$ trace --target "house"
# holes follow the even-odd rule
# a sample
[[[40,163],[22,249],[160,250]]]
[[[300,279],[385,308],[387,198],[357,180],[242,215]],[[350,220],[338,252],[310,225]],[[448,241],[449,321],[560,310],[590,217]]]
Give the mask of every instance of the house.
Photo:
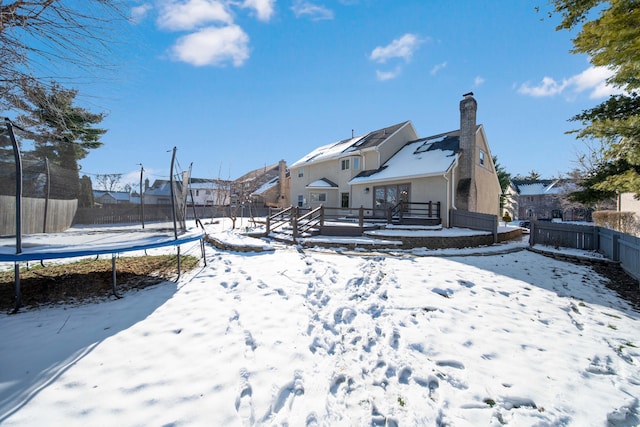
[[[129,192],[125,191],[103,191],[93,190],[93,197],[95,203],[105,205],[110,204],[114,204],[131,203],[131,196]]]
[[[226,181],[210,179],[196,178],[190,177],[189,182],[188,192],[186,196],[187,205],[204,206],[223,206],[229,204],[230,197],[229,193],[230,183]],[[145,187],[143,195],[145,205],[161,204],[171,205],[171,194],[170,181],[162,179],[156,180],[150,186],[148,178],[145,182]],[[175,182],[175,188],[178,193],[182,188],[182,182]]]
[[[408,121],[323,146],[318,148],[291,165],[290,196],[294,204],[300,207],[314,208],[321,205],[346,209],[367,208],[373,217],[385,217],[389,209],[402,201],[408,204],[427,203],[440,203],[442,225],[448,226],[448,210],[455,209],[495,215],[499,215],[500,186],[483,126],[476,124],[477,103],[472,93],[467,93],[460,103],[460,129],[423,138],[419,137],[412,123]]]
[[[636,218],[640,219],[640,200],[636,197],[635,193],[628,192],[618,194],[617,205],[617,210],[624,212],[632,212],[635,214]]]
[[[570,202],[567,196],[576,189],[576,181],[569,179],[538,179],[536,180],[511,180],[510,184],[513,201],[513,219],[530,220],[584,221],[591,221],[591,210],[575,203]]]
[[[171,195],[170,180],[155,180],[150,187],[148,178],[145,182],[145,188],[143,194],[143,203],[146,205],[162,204],[171,205]]]
[[[232,203],[250,202],[256,206],[285,207],[290,205],[289,192],[289,171],[285,161],[281,160],[276,164],[253,170],[243,175],[234,181],[232,185]]]
[[[214,179],[190,178],[189,188],[190,192],[187,196],[187,202],[190,206],[192,204],[196,206],[227,206],[230,202],[230,195],[228,190],[231,184],[227,181]]]

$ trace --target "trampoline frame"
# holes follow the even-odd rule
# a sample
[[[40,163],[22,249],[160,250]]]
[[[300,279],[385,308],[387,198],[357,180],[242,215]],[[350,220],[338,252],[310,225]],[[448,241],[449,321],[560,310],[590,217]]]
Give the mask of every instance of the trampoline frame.
[[[167,236],[167,240],[156,241],[151,243],[128,245],[123,241],[123,245],[100,249],[97,248],[93,249],[89,247],[80,249],[74,249],[73,246],[69,246],[70,251],[52,252],[24,252],[13,254],[0,253],[0,262],[14,262],[15,306],[13,313],[17,313],[21,305],[20,272],[19,262],[42,261],[49,259],[61,259],[103,255],[108,254],[112,254],[112,293],[117,298],[121,298],[116,289],[117,281],[116,256],[121,253],[151,249],[170,246],[177,246],[178,272],[177,281],[180,277],[181,271],[181,262],[180,245],[196,241],[200,241],[200,247],[203,259],[206,264],[204,241],[205,234],[204,231],[197,234],[175,239]]]

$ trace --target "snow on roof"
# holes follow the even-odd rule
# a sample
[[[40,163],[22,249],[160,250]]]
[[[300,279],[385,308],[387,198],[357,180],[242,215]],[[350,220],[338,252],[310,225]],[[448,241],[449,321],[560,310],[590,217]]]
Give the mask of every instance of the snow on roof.
[[[392,179],[444,174],[451,166],[456,158],[455,154],[458,150],[459,138],[450,133],[443,135],[439,135],[410,142],[402,148],[379,169],[375,171],[365,171],[352,179],[349,184],[360,184]]]
[[[326,178],[322,178],[322,179],[314,181],[306,186],[308,188],[336,188],[339,186]]]
[[[335,157],[345,152],[352,151],[354,150],[354,146],[358,141],[364,137],[363,135],[325,145],[316,149],[291,165],[292,169],[310,161],[325,160]]]
[[[339,157],[344,154],[380,145],[396,132],[411,122],[405,121],[388,127],[376,130],[360,136],[350,138],[322,146],[316,149],[291,165],[292,168],[301,166],[306,163],[310,162],[323,161]]]
[[[265,183],[252,193],[257,195],[262,194],[270,189],[279,183],[279,177],[277,176]]]
[[[101,198],[106,195],[110,195],[114,200],[125,201],[129,200],[130,198],[130,194],[129,192],[117,191],[105,191],[95,190],[93,191],[94,195],[94,198]]]
[[[519,194],[523,196],[544,195],[553,195],[562,194],[572,190],[575,186],[569,182],[562,182],[559,180],[530,180],[524,181],[514,180],[513,182]]]

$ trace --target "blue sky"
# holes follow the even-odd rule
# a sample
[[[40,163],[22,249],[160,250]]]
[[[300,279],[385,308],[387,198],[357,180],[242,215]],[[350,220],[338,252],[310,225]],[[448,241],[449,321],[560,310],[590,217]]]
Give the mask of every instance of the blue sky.
[[[113,56],[118,67],[117,76],[80,89],[91,96],[90,110],[106,110],[104,145],[81,162],[85,174],[124,173],[123,183],[136,183],[141,162],[151,180],[168,176],[172,148],[176,146],[179,165],[184,170],[192,163],[194,177],[234,179],[248,171],[285,160],[290,165],[318,146],[357,135],[410,119],[421,137],[459,128],[459,102],[465,92],[473,91],[478,102],[478,122],[483,124],[492,152],[511,175],[538,171],[545,179],[565,174],[575,166],[576,154],[585,144],[564,133],[578,125],[566,119],[599,103],[613,91],[603,83],[609,71],[591,67],[587,57],[571,54],[571,33],[554,31],[559,18],[545,14],[546,1],[346,0],[153,0],[132,2],[131,25],[126,32],[126,43],[113,46]]]

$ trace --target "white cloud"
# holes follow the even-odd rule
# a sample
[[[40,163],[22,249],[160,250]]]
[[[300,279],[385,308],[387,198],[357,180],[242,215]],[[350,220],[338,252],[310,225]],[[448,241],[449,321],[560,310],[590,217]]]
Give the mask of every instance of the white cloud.
[[[244,0],[242,7],[247,8],[254,9],[256,13],[258,19],[262,21],[269,21],[274,13],[275,0]]]
[[[230,62],[237,67],[242,66],[249,56],[249,37],[238,25],[230,25],[222,28],[212,27],[205,28],[191,34],[179,38],[171,49],[171,56],[175,59],[192,65],[199,66],[213,65],[220,66]]]
[[[447,66],[447,62],[443,62],[443,63],[438,64],[433,67],[430,72],[431,75],[435,75],[436,74]]]
[[[610,96],[611,95],[624,93],[620,89],[607,84],[606,80],[614,75],[614,71],[606,67],[591,67],[579,74],[570,78],[568,81],[568,85],[572,86],[576,92],[592,91],[589,96],[592,99],[596,99]]]
[[[484,78],[480,76],[476,76],[474,80],[474,86],[477,87],[482,85],[485,81],[485,79]]]
[[[150,3],[144,3],[144,4],[132,8],[130,18],[131,22],[137,24],[143,21],[151,10],[154,8]]]
[[[378,80],[380,81],[384,81],[393,79],[397,77],[401,74],[401,69],[400,67],[396,67],[396,69],[392,71],[384,71],[376,70],[376,75]]]
[[[389,45],[376,47],[371,53],[369,58],[373,61],[380,63],[384,63],[393,58],[399,58],[403,59],[407,62],[409,61],[419,46],[423,41],[414,34],[409,33],[402,36],[401,38],[393,40]]]
[[[174,31],[187,30],[192,30],[214,22],[229,24],[233,23],[233,19],[225,4],[218,0],[163,0],[161,4],[157,23],[160,28]]]
[[[558,94],[562,92],[565,88],[565,84],[556,82],[553,78],[549,77],[544,77],[539,85],[535,86],[531,86],[527,83],[522,84],[518,90],[518,92],[525,95],[529,95],[535,97],[540,97],[553,96]]]
[[[318,5],[306,0],[295,0],[291,8],[297,18],[306,16],[313,20],[330,20],[334,18],[334,12],[324,6]]]
[[[572,95],[589,92],[589,98],[596,99],[606,97],[611,95],[623,93],[623,91],[606,83],[606,80],[613,75],[613,71],[606,67],[595,67],[593,66],[580,73],[569,78],[558,81],[550,77],[544,77],[539,85],[532,86],[528,83],[523,84],[517,89],[518,93],[535,97],[543,97],[554,96],[560,94],[565,94]]]

